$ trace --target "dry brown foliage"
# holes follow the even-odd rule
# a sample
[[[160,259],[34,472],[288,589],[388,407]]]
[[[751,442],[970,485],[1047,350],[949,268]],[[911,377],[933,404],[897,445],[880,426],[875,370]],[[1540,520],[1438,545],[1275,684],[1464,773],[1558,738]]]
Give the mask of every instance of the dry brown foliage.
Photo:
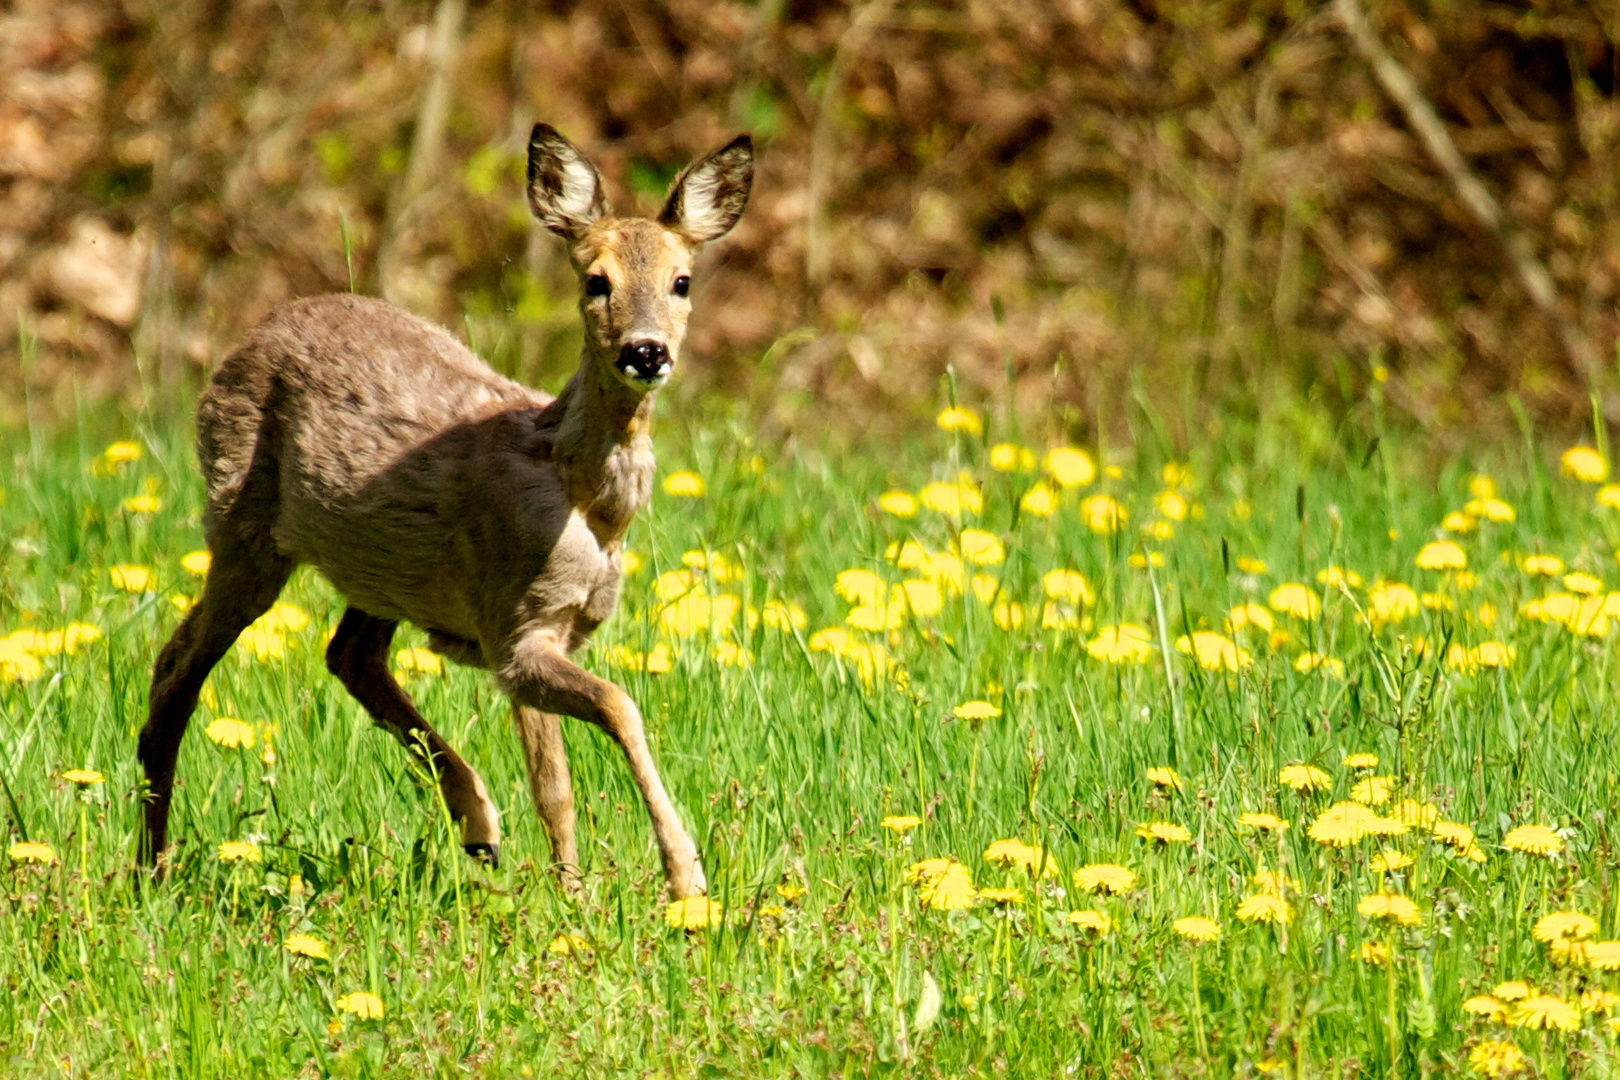
[[[753,129],[763,148],[755,202],[735,236],[708,258],[684,378],[688,389],[745,395],[777,425],[914,415],[936,404],[947,363],[968,400],[1003,402],[1083,428],[1115,414],[1133,389],[1186,418],[1260,393],[1354,401],[1378,361],[1392,369],[1391,397],[1423,425],[1445,430],[1500,415],[1507,392],[1558,421],[1586,411],[1588,388],[1507,270],[1498,244],[1471,219],[1323,6],[1298,0],[871,0],[853,5],[802,0],[624,0],[615,4],[407,3],[20,0],[0,16],[0,331],[2,419],[17,421],[18,354],[41,398],[171,391],[208,370],[246,326],[288,297],[356,285],[458,327],[505,371],[554,382],[577,354],[572,276],[523,210],[520,160],[529,123],[545,118],[594,151],[620,202],[650,204],[683,161],[738,129]],[[1620,330],[1620,6],[1588,0],[1503,3],[1367,2],[1377,33],[1438,110],[1472,169],[1526,232],[1557,284],[1565,311],[1610,359]],[[442,67],[441,124],[423,107]]]

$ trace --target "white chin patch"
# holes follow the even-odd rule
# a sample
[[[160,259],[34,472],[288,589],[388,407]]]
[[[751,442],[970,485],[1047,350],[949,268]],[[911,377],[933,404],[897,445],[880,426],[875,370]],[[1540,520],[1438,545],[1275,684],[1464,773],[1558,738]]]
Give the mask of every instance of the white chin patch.
[[[614,371],[622,382],[633,389],[644,392],[658,389],[668,381],[673,368],[671,363],[665,362],[651,375],[645,375],[639,372],[632,366],[614,364]]]

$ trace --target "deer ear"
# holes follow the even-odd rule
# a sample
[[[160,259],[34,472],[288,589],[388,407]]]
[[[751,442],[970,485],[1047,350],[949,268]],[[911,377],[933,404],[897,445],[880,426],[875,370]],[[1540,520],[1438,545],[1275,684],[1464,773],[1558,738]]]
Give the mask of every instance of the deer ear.
[[[536,124],[532,132],[528,150],[527,190],[530,207],[537,219],[547,228],[570,241],[578,240],[593,222],[604,216],[608,211],[601,178],[596,169],[571,142],[547,124]]]
[[[754,156],[751,136],[744,134],[688,166],[674,182],[658,220],[694,243],[703,243],[717,239],[730,231],[742,214],[750,193],[754,169]]]

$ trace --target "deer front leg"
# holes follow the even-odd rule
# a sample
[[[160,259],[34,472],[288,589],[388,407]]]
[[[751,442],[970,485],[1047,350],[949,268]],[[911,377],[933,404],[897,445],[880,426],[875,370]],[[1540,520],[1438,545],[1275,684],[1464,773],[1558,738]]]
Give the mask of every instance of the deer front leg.
[[[681,822],[659,776],[647,743],[639,709],[623,689],[582,669],[569,660],[554,632],[533,630],[517,642],[499,675],[504,689],[519,703],[539,710],[573,716],[598,726],[623,748],[633,778],[644,799],[660,849],[670,892],[679,899],[705,893],[706,883],[695,845]]]
[[[578,859],[575,836],[575,817],[570,772],[562,736],[560,716],[515,703],[516,721],[524,751],[532,797],[551,842],[553,862],[567,891],[577,895],[581,891]]]

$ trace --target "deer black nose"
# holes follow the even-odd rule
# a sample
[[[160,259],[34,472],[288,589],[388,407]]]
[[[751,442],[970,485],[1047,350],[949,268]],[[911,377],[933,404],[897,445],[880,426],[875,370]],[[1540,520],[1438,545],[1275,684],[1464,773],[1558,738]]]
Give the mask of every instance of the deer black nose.
[[[661,342],[654,339],[628,343],[622,347],[618,361],[620,369],[647,381],[655,379],[668,373],[669,359],[667,347]]]

